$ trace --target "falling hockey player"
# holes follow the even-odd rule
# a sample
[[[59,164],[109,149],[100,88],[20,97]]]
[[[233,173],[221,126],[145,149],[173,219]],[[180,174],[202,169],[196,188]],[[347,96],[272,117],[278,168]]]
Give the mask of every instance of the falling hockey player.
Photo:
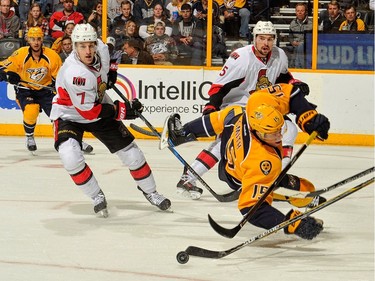
[[[193,140],[197,137],[206,137],[222,133],[221,160],[219,164],[219,178],[224,181],[233,189],[241,189],[238,205],[239,211],[245,216],[251,208],[272,184],[281,172],[282,164],[282,129],[284,122],[283,114],[294,113],[300,129],[310,134],[315,131],[318,133],[318,138],[322,140],[327,139],[330,126],[329,120],[323,115],[318,113],[315,106],[308,102],[305,98],[306,93],[301,90],[307,88],[285,84],[277,84],[267,88],[254,92],[248,100],[245,110],[239,106],[231,106],[194,120],[181,126],[178,114],[171,115],[168,124],[168,135],[173,144],[177,145]],[[272,192],[255,212],[248,222],[262,228],[269,229],[299,214],[298,210],[292,210],[285,215],[272,206],[273,194]],[[305,239],[311,239],[318,235],[323,228],[323,221],[311,217],[307,217],[285,228],[285,234],[295,234]],[[287,173],[280,185],[286,188],[310,192],[315,190],[314,185],[307,180]],[[305,207],[312,203],[312,198],[289,200],[292,205],[299,207]],[[280,196],[277,199],[287,199]],[[322,203],[324,198],[320,197]]]
[[[116,70],[110,70],[110,61],[108,47],[102,41],[97,39],[97,33],[90,24],[77,24],[74,29],[72,35],[73,53],[68,57],[57,75],[56,84],[57,93],[53,101],[51,117],[54,121],[55,130],[55,147],[59,154],[65,168],[76,185],[89,197],[93,200],[95,213],[101,212],[103,216],[108,216],[106,198],[90,168],[85,161],[80,149],[83,133],[90,132],[104,144],[111,153],[115,153],[129,170],[138,187],[149,202],[162,210],[167,210],[171,205],[171,201],[157,192],[153,175],[143,153],[134,142],[134,138],[121,121],[125,119],[135,119],[143,109],[143,105],[137,100],[123,102],[117,101],[113,103],[105,91],[115,83],[117,78]]]

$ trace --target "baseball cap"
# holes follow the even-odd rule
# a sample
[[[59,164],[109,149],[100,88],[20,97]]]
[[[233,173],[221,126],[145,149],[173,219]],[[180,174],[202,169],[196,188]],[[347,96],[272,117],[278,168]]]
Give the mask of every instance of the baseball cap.
[[[112,44],[110,45],[115,46],[116,42],[115,38],[111,37],[107,37],[106,42],[108,44]]]

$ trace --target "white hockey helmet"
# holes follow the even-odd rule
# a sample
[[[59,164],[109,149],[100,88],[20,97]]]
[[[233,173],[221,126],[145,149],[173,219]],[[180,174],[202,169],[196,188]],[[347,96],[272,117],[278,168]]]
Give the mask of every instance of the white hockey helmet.
[[[254,39],[255,41],[256,36],[261,34],[262,35],[274,35],[274,36],[276,40],[276,30],[272,22],[268,21],[258,21],[253,29],[253,33]]]
[[[73,45],[74,47],[75,43],[82,42],[96,42],[97,40],[97,33],[93,26],[89,24],[76,24],[74,28],[71,35]]]

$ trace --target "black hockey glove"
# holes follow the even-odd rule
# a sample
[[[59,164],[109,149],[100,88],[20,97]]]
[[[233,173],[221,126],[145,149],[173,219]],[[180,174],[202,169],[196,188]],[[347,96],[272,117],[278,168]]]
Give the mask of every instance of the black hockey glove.
[[[287,234],[294,234],[304,239],[311,240],[317,236],[323,229],[323,225],[322,221],[309,216],[301,220],[299,220],[292,224],[284,228],[284,233]],[[301,214],[302,213],[296,210],[290,210],[286,216],[284,220],[288,220],[297,216]]]
[[[307,84],[303,82],[294,82],[296,83],[291,83],[293,84],[292,95],[295,93],[299,90],[299,92],[297,93],[304,95],[302,96],[306,96],[309,95],[309,91],[310,92],[308,84]]]
[[[207,103],[203,109],[202,115],[207,115],[213,112],[217,111],[216,107],[213,105],[209,103]]]
[[[10,84],[17,85],[21,80],[21,78],[18,73],[10,71],[8,71],[7,74],[8,78],[7,80]]]
[[[127,119],[134,119],[139,117],[139,114],[142,114],[144,108],[142,103],[137,99],[133,99],[131,103],[131,109],[127,114]]]
[[[117,80],[117,76],[118,64],[114,62],[111,62],[110,65],[110,69],[108,73],[107,89],[110,89],[115,85]]]
[[[330,128],[330,123],[328,119],[328,118],[321,114],[316,114],[315,116],[305,123],[304,127],[306,132],[310,134],[314,131],[318,131],[318,137],[324,140],[328,138],[328,132]]]

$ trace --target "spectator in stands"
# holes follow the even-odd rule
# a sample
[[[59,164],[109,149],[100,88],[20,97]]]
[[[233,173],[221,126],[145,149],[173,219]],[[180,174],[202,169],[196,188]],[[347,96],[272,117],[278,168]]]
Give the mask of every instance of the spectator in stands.
[[[197,20],[198,21],[207,21],[208,7],[208,0],[199,0],[193,3],[192,10],[193,15]],[[219,7],[219,6],[216,1],[213,1],[212,5],[213,13],[212,22],[213,20],[213,25],[218,26],[220,25],[219,12],[220,14]]]
[[[72,41],[70,36],[65,35],[62,39],[61,42],[61,51],[59,55],[63,63],[65,60],[69,55],[72,51]]]
[[[224,17],[224,24],[225,26],[224,31],[227,32],[229,31],[229,26],[235,26],[236,22],[240,21],[239,34],[240,38],[249,38],[249,33],[250,35],[248,24],[249,26],[250,14],[250,9],[248,1],[240,0],[229,1],[221,0],[216,0],[219,5],[221,12],[220,12]],[[237,32],[232,35],[237,36]]]
[[[13,10],[9,9],[11,8],[11,1],[9,0],[0,0],[0,11],[1,9],[0,18],[0,39],[3,38],[18,38],[19,34],[20,26],[20,20]]]
[[[124,0],[107,0],[107,9],[108,13],[107,15],[109,19],[108,26],[112,25],[114,20],[117,16],[121,15],[121,2]]]
[[[44,39],[49,37],[49,25],[48,21],[43,15],[41,11],[41,5],[37,3],[33,3],[30,8],[30,10],[28,14],[27,20],[24,24],[24,32],[25,36],[24,37],[27,42],[27,34],[28,30],[32,27],[36,27],[36,26],[40,27],[44,35]]]
[[[133,8],[133,14],[135,18],[137,25],[140,25],[144,19],[151,17],[154,13],[154,8],[157,3],[163,7],[163,0],[137,0],[134,5]]]
[[[115,38],[116,42],[115,49],[118,50],[122,50],[125,42],[131,39],[134,39],[139,41],[140,45],[143,45],[144,41],[139,35],[138,32],[138,27],[134,21],[132,20],[128,20],[123,29],[118,32],[117,33],[117,28],[114,33],[111,33],[111,36]]]
[[[63,32],[64,30],[64,35],[56,39],[53,43],[51,47],[51,49],[58,53],[60,53],[62,50],[62,41],[64,37],[70,37],[73,31],[75,24],[72,22],[68,22],[64,27]]]
[[[120,30],[122,31],[126,23],[130,20],[135,21],[135,19],[132,13],[131,12],[132,8],[132,4],[130,1],[126,0],[125,0],[121,2],[120,10],[121,8],[121,14],[118,16],[114,18],[113,23],[111,27],[111,32],[114,30]]]
[[[164,32],[166,27],[164,21],[159,21],[155,23],[154,30],[154,34],[145,40],[145,48],[148,53],[152,56],[155,64],[160,65],[173,65],[173,60],[177,59],[178,51],[175,40]]]
[[[24,23],[27,19],[29,13],[30,7],[30,0],[19,0],[18,5],[19,19],[20,17],[21,24]]]
[[[322,31],[325,33],[334,33],[338,32],[341,24],[345,19],[343,15],[341,13],[340,6],[338,2],[334,0],[333,0],[327,4],[327,8],[328,16],[326,19],[323,19],[321,24],[322,26]]]
[[[72,0],[64,0],[63,4],[65,8],[61,11],[53,13],[50,18],[50,28],[52,37],[56,39],[64,35],[63,29],[64,25],[68,22],[74,22],[74,24],[82,23],[85,21],[84,17],[81,13],[77,12],[74,11],[73,6],[74,1]]]
[[[188,4],[192,3],[188,0],[173,0],[166,5],[166,10],[169,16],[169,19],[172,24],[181,16],[181,6],[184,4]]]
[[[110,37],[107,37],[106,44],[107,44],[110,56],[110,60],[118,65],[121,62],[122,50],[116,50],[115,48],[116,44],[116,40],[112,37],[108,36]]]
[[[352,32],[359,31],[366,31],[367,27],[365,23],[359,18],[357,18],[357,13],[356,9],[354,5],[350,5],[344,9],[344,15],[346,19],[346,20],[341,23],[339,30],[342,31]]]
[[[307,5],[304,3],[297,3],[295,9],[296,14],[296,18],[291,21],[289,28],[289,39],[291,46],[291,51],[294,58],[290,60],[291,64],[290,67],[301,68],[305,68],[305,56],[304,45],[305,33],[308,31],[312,31],[312,20],[308,16],[307,9]]]
[[[172,34],[172,26],[171,22],[167,19],[167,17],[164,13],[164,9],[162,5],[160,4],[155,4],[154,7],[152,16],[144,19],[141,24],[139,28],[139,34],[144,40],[154,34],[154,27],[157,21],[162,21],[164,22],[166,27],[165,30],[165,34],[169,35],[170,37]]]
[[[193,55],[191,65],[203,65],[206,56],[207,38],[207,10],[208,0],[200,0],[193,5],[193,17],[195,18],[196,24],[195,28],[193,30]],[[224,35],[223,30],[218,26],[219,22],[219,9],[218,5],[215,1],[213,5],[212,38],[212,57],[219,57],[223,58],[223,60],[228,58],[227,52],[227,48],[225,44]]]
[[[88,17],[87,22],[95,25],[98,34],[98,38],[101,38],[102,34],[102,1],[100,0],[98,0],[92,11],[91,15]],[[109,23],[109,20],[108,21]]]
[[[91,0],[79,0],[76,6],[76,8],[75,10],[80,13],[84,16],[85,20],[87,20],[91,14],[94,6],[95,6],[95,2]]]
[[[176,42],[180,54],[183,54],[191,57],[193,52],[193,29],[195,29],[197,24],[195,19],[192,15],[192,8],[190,4],[183,4],[181,7],[181,12],[182,16],[174,23],[172,32],[172,36]]]
[[[123,64],[148,64],[146,65],[154,64],[154,61],[152,57],[148,52],[143,50],[143,46],[141,45],[140,44],[138,40],[134,39],[130,39],[124,43],[124,54],[122,55],[121,62]]]

